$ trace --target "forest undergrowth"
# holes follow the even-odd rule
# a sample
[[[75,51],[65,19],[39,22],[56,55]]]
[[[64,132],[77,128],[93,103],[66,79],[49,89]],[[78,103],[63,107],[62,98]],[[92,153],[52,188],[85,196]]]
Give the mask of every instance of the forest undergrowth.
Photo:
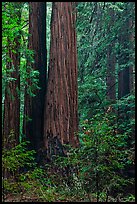
[[[127,133],[124,134],[116,133],[114,122],[116,118],[115,114],[105,113],[107,114],[98,114],[91,120],[85,120],[81,122],[79,134],[80,144],[78,148],[72,148],[68,145],[64,145],[67,152],[65,156],[59,155],[53,155],[50,161],[46,161],[46,155],[41,159],[40,163],[36,163],[36,152],[33,150],[27,150],[28,142],[24,142],[9,150],[4,150],[2,161],[2,165],[4,173],[10,175],[8,178],[3,179],[3,201],[7,201],[14,202],[18,201],[23,202],[29,201],[36,202],[42,201],[43,202],[79,202],[83,201],[86,202],[129,202],[135,200],[134,193],[134,179],[133,175],[129,176],[128,168],[134,163],[134,156],[131,149],[127,150]],[[12,141],[13,132],[10,133],[10,140]]]

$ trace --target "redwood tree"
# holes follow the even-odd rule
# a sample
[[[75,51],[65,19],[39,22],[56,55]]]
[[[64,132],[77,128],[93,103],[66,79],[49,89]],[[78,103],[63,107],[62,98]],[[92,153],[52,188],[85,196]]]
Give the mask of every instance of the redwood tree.
[[[27,140],[29,140],[31,144],[31,148],[35,149],[35,150],[39,149],[39,147],[43,139],[43,133],[44,107],[44,103],[46,83],[46,3],[44,2],[29,2],[29,44],[28,48],[34,52],[34,63],[32,63],[28,61],[28,76],[31,70],[40,72],[39,73],[38,81],[38,85],[39,89],[34,89],[35,96],[31,96],[28,91],[30,87],[34,85],[35,82],[32,82],[31,78],[28,77],[28,84],[26,87],[25,92],[24,113],[24,122],[23,126],[24,132],[25,135]]]
[[[52,14],[51,21],[51,36],[50,55],[49,68],[47,89],[45,106],[44,123],[44,143],[47,150],[47,154],[49,157],[54,154],[63,153],[62,144],[69,144],[74,147],[78,145],[78,140],[77,133],[78,129],[77,100],[77,59],[76,36],[75,25],[76,21],[75,2],[53,2]]]
[[[119,42],[123,51],[120,52],[119,59],[119,65],[121,69],[122,65],[124,68],[119,71],[119,75],[118,82],[119,80],[118,87],[118,98],[120,99],[122,97],[127,95],[133,91],[133,65],[130,63],[129,63],[131,59],[133,62],[133,58],[131,53],[133,53],[134,34],[133,31],[133,18],[131,14],[129,17],[129,13],[133,12],[132,8],[134,3],[133,3],[128,4],[127,2],[124,13],[126,17],[127,15],[128,17],[129,18],[125,18],[123,25],[121,28],[121,32],[119,38]]]
[[[3,120],[3,148],[9,148],[13,147],[19,143],[20,125],[20,98],[19,94],[20,86],[20,76],[19,72],[20,66],[20,26],[14,34],[13,33],[15,28],[11,30],[11,34],[7,35],[7,54],[6,61],[7,59],[6,66],[7,74],[9,78],[9,81],[7,81],[5,89],[4,109]],[[21,21],[21,5],[19,2],[18,4],[14,3],[10,3],[9,6],[11,6],[12,11],[9,18],[9,22],[11,18],[15,19],[14,27],[16,27],[20,25]],[[10,36],[14,36],[13,38]],[[11,26],[12,28],[12,23]]]

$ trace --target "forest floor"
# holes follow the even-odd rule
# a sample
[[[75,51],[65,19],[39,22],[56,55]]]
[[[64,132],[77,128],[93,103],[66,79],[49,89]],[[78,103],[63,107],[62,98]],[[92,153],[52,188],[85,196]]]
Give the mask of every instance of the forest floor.
[[[38,198],[33,198],[25,197],[21,199],[19,198],[21,197],[9,197],[7,198],[3,201],[1,202],[50,202],[45,200],[45,201],[38,200],[40,199]],[[55,201],[52,202],[73,202],[75,201],[61,200],[57,200]],[[84,202],[82,201],[76,201],[79,202]]]
[[[15,196],[11,195],[7,195],[5,199],[1,201],[4,202],[49,202],[48,200],[44,200],[34,196],[33,197],[25,196],[19,196],[21,195],[17,196],[17,195]],[[87,200],[89,199],[88,198],[84,200],[81,198],[82,199],[78,199],[78,201],[74,201],[72,198],[73,201],[70,200],[70,197],[69,199],[63,200],[58,199],[52,202],[91,202]],[[95,200],[92,202],[96,202]]]
[[[20,197],[22,196],[17,196],[10,195],[6,196],[6,198],[2,201],[5,202],[39,202],[39,201],[38,197],[32,197],[34,198],[24,196]]]

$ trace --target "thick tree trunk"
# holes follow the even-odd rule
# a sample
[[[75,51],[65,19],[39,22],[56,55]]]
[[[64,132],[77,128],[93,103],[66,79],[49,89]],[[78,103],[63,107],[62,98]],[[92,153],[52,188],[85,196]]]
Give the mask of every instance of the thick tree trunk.
[[[3,120],[3,148],[7,148],[7,149],[11,148],[15,146],[19,143],[20,127],[20,96],[19,92],[20,88],[20,71],[19,73],[20,65],[20,50],[19,52],[20,46],[20,36],[18,35],[19,36],[15,36],[14,40],[12,43],[10,39],[6,39],[8,40],[8,58],[10,58],[10,61],[7,61],[7,71],[9,72],[10,69],[13,69],[13,72],[11,72],[10,77],[14,79],[13,80],[9,82],[7,82],[5,89],[4,111]],[[19,10],[17,14],[18,21],[20,24],[21,16],[21,11]]]
[[[134,26],[134,20],[132,16],[131,16],[128,21],[129,33],[129,49],[132,54],[130,54],[129,59],[132,61],[133,65],[132,63],[129,67],[129,85],[130,93],[133,93],[135,90],[135,79],[134,75],[135,71],[135,65],[134,67],[135,62],[134,62],[135,60],[133,54],[134,56],[135,48],[134,50],[135,39],[134,41],[135,35],[133,30]],[[128,12],[133,12],[132,9],[132,3],[131,5],[131,11]],[[131,2],[133,3],[135,2]]]
[[[133,74],[134,68],[133,63],[134,65],[134,59],[133,54],[134,56],[134,42],[133,21],[132,17],[133,7],[134,2],[127,2],[126,6],[127,6],[125,10],[126,20],[121,31],[121,36],[119,40],[119,42],[123,47],[123,52],[121,52],[121,56],[119,56],[119,65],[122,66],[123,64],[124,69],[119,72],[119,76],[118,81],[119,79],[118,92],[118,99],[120,99],[129,95],[133,93],[134,93],[134,83],[133,85],[134,79]],[[135,118],[135,111],[133,105],[129,106],[130,101],[128,101],[128,104],[124,107],[124,111],[122,108],[119,108],[118,113],[118,117],[119,123],[120,125],[125,123],[128,125],[130,133],[127,134],[128,136],[127,142],[128,148],[131,152],[132,163],[126,166],[123,170],[123,176],[127,175],[132,178],[136,177],[135,176],[135,165],[134,161],[135,157],[135,126],[131,125],[131,121]],[[119,133],[124,134],[125,134],[125,126],[124,128],[118,127],[118,129]],[[135,193],[134,191],[135,187],[133,183],[132,187],[133,194]],[[127,191],[130,191],[127,187]]]
[[[134,68],[134,56],[133,58],[134,52],[134,26],[133,27],[134,20],[132,14],[134,11],[134,2],[130,3],[130,2],[126,4],[125,15],[126,15],[126,19],[121,30],[121,34],[119,40],[120,45],[122,46],[122,50],[120,55],[119,58],[119,65],[120,69],[123,65],[124,69],[119,71],[118,82],[118,99],[120,99],[123,97],[130,96],[128,95],[134,94],[134,78],[133,74]],[[132,128],[132,130],[128,139],[128,142],[129,148],[134,147],[135,135],[135,129],[134,125],[131,125],[131,122],[135,117],[135,110],[133,105],[133,101],[128,100],[128,104],[124,107],[119,107],[118,112],[118,118],[119,124],[124,123],[125,120],[127,124],[130,124],[129,127],[131,131]],[[120,133],[123,134],[126,130],[123,128],[118,128]],[[130,103],[132,103],[131,105],[130,107]]]
[[[20,30],[17,31],[15,35],[13,40],[11,40],[10,36],[7,36],[7,57],[6,68],[8,77],[10,81],[6,82],[5,90],[4,109],[3,119],[2,142],[2,147],[4,152],[14,147],[19,143],[20,127],[20,92],[19,94],[20,88]],[[13,18],[17,19],[17,22],[15,19],[15,25],[17,24],[19,25],[21,21],[21,6],[22,5],[18,4],[17,5],[13,3],[11,6],[15,7],[15,11],[14,15],[10,13],[10,17]],[[3,179],[12,178],[13,176],[11,172],[6,167],[2,167],[2,175]]]
[[[124,25],[123,23],[123,26],[121,30],[121,34],[119,40],[119,42],[122,46],[124,51],[123,51],[119,57],[119,64],[120,66],[124,66],[124,69],[119,72],[118,81],[119,81],[118,86],[118,96],[119,100],[120,98],[125,96],[132,92],[133,88],[133,65],[129,64],[129,62],[133,61],[133,58],[131,56],[133,52],[133,43],[134,39],[132,29],[132,18],[128,18],[128,20],[127,18]],[[125,15],[126,15],[130,14],[128,13],[129,5],[127,5],[127,7],[125,10]]]
[[[24,116],[25,114],[23,127],[24,131],[23,131],[25,135],[27,140],[31,141],[31,148],[35,149],[36,151],[40,147],[43,140],[43,132],[44,110],[44,101],[45,97],[46,79],[46,3],[44,2],[30,2],[29,5],[30,10],[29,19],[29,49],[34,51],[34,63],[28,62],[32,69],[35,70],[39,71],[39,80],[38,85],[40,88],[35,91],[35,95],[37,95],[33,97],[31,96],[27,93],[27,86],[26,89],[25,93],[24,112]],[[33,85],[31,79],[28,79],[28,86],[29,86]]]
[[[5,143],[4,147],[9,148],[10,148],[18,144],[19,142],[19,131],[20,113],[20,102],[19,91],[18,91],[20,87],[19,86],[20,81],[19,74],[19,65],[20,61],[19,56],[19,52],[17,51],[17,54],[13,53],[10,49],[9,53],[12,61],[7,64],[7,68],[9,69],[13,66],[15,67],[15,71],[11,74],[11,77],[16,79],[15,81],[11,81],[6,87],[5,92],[4,111],[3,133],[3,135]],[[12,138],[8,137],[11,136]],[[16,49],[17,50],[17,46]]]
[[[46,149],[48,150],[47,153],[49,157],[53,154],[63,153],[62,144],[69,144],[74,147],[78,145],[78,140],[77,133],[78,129],[77,100],[77,58],[76,41],[75,20],[76,22],[75,3],[73,2],[53,2],[53,6],[51,24],[51,38],[50,57],[48,79],[47,92],[46,96],[44,126],[44,141]]]
[[[119,84],[118,89],[119,87],[118,96],[119,99],[129,94],[130,93],[129,78],[129,68],[127,68],[119,72],[118,78],[119,80]]]

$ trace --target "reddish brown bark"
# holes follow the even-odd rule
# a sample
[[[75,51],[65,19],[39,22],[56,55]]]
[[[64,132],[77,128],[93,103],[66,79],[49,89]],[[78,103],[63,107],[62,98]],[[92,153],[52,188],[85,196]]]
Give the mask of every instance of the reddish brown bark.
[[[43,132],[44,110],[44,100],[45,96],[46,80],[46,3],[44,2],[30,2],[29,5],[30,12],[29,15],[29,49],[34,51],[34,64],[28,61],[28,65],[34,70],[38,70],[39,72],[39,79],[38,85],[40,89],[35,90],[35,97],[30,96],[27,92],[27,88],[32,85],[33,85],[31,80],[29,77],[28,81],[28,85],[26,88],[25,94],[24,111],[24,116],[25,114],[23,127],[25,136],[28,141],[29,139],[31,143],[31,147],[37,150],[40,146],[43,139]]]
[[[20,36],[16,36],[18,37],[15,37],[13,42],[11,42],[8,38],[8,58],[10,58],[10,61],[7,61],[7,71],[8,71],[13,68],[13,72],[11,72],[10,77],[14,79],[13,80],[9,82],[7,82],[5,90],[4,110],[3,121],[3,148],[9,148],[13,147],[19,143],[20,125],[20,97],[19,93],[20,87],[20,76],[19,71],[20,67],[20,50],[19,52],[20,46]],[[18,20],[20,24],[21,13],[19,10],[17,14],[18,16]]]
[[[76,38],[75,23],[76,19],[75,6],[75,2],[53,2],[53,6],[51,24],[51,38],[50,57],[48,79],[47,92],[46,96],[44,122],[44,140],[45,146],[48,151],[48,155],[57,154],[60,152],[59,144],[69,144],[74,147],[78,145],[78,139],[77,135],[78,127],[77,104],[77,59]]]

